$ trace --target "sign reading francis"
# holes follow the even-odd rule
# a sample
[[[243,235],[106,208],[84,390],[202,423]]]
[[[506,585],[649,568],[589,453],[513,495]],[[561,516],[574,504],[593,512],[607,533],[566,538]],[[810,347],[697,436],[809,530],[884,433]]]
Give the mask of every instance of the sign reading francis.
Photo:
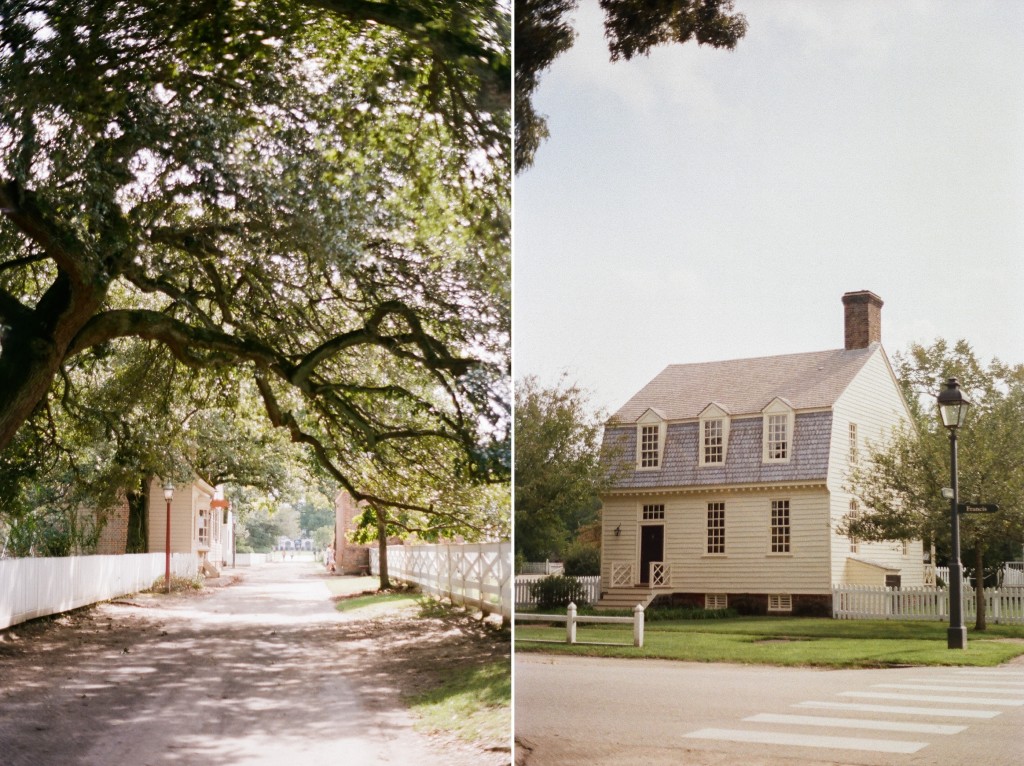
[[[998,504],[983,504],[977,503],[973,504],[959,503],[957,507],[958,513],[967,514],[994,513],[998,511]]]

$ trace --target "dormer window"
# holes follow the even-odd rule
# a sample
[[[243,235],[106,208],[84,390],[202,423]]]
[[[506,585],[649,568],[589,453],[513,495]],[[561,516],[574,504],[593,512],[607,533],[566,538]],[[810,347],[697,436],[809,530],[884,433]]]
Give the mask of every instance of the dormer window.
[[[712,403],[707,406],[699,417],[699,465],[721,465],[725,463],[728,443],[729,423],[729,413],[719,405]]]
[[[792,445],[794,414],[792,407],[784,399],[776,398],[762,411],[763,417],[763,460],[767,463],[788,463],[792,454]]]
[[[655,411],[650,409],[637,420],[637,444],[636,465],[639,470],[656,470],[661,468],[666,426],[664,419]]]
[[[657,468],[660,464],[660,450],[659,427],[655,426],[641,426],[640,457],[640,468]]]

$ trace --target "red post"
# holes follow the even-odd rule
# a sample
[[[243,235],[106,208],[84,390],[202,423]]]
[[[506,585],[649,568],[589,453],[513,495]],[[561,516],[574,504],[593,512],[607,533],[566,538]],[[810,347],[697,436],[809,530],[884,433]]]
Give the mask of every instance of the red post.
[[[171,531],[171,500],[167,498],[166,505],[166,522],[165,545],[165,575],[166,591],[169,595],[171,591],[171,545],[170,541]]]

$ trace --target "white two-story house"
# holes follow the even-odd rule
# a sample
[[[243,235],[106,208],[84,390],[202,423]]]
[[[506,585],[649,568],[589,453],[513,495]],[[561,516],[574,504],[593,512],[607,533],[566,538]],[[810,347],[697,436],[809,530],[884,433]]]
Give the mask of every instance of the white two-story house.
[[[846,515],[861,510],[848,485],[851,466],[867,459],[870,445],[881,445],[898,425],[909,420],[909,412],[881,342],[881,298],[867,291],[844,294],[845,348],[827,351],[667,367],[608,420],[604,433],[605,454],[617,463],[615,484],[602,497],[602,606],[632,606],[660,595],[675,603],[712,608],[732,607],[747,613],[830,614],[833,583],[916,586],[924,584],[923,550],[920,540],[871,543],[853,540],[836,532]]]

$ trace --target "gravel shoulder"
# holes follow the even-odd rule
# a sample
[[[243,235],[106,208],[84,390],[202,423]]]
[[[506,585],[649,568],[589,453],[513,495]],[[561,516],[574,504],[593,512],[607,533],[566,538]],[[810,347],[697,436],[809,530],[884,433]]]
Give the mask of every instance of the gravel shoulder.
[[[436,687],[450,670],[510,658],[508,635],[458,611],[424,618],[401,610],[337,612],[318,566],[306,564],[277,564],[221,577],[221,585],[192,594],[141,594],[50,619],[35,621],[0,632],[0,749],[5,764],[192,764],[207,759],[224,764],[278,764],[306,758],[342,758],[348,763],[470,766],[510,763],[509,741],[465,743],[443,735],[428,736],[415,730],[403,698]],[[353,578],[353,591],[366,589],[365,578]]]

